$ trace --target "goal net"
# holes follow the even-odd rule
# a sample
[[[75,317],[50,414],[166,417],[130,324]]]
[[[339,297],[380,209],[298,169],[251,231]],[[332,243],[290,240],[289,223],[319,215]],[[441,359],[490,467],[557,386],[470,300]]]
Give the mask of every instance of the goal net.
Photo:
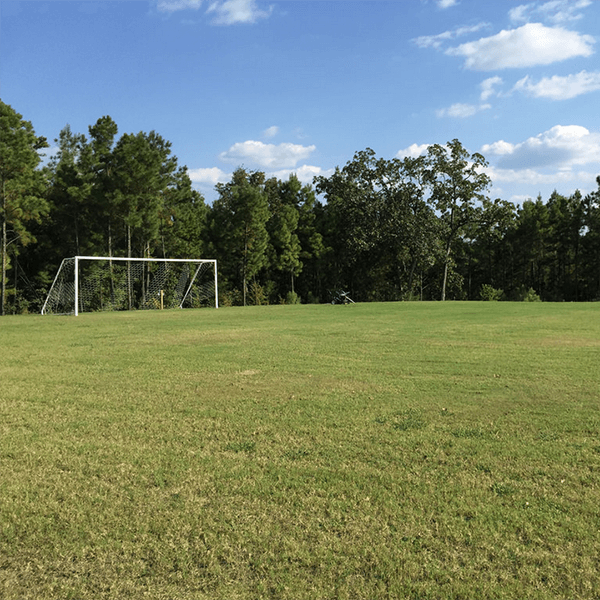
[[[42,314],[77,314],[81,312],[127,310],[213,307],[218,308],[217,260],[133,258],[97,257],[77,256],[63,260],[42,308]]]

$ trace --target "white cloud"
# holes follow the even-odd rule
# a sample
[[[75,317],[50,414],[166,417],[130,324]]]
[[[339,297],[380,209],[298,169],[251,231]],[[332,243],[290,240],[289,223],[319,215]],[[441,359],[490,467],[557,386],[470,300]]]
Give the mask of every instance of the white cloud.
[[[501,197],[520,204],[523,200],[534,197],[539,193],[549,195],[553,189],[559,189],[561,193],[568,195],[579,189],[584,195],[597,188],[596,178],[600,168],[600,132],[591,132],[584,127],[575,125],[565,126],[558,125],[538,135],[517,143],[500,140],[483,146],[479,151],[491,164],[482,170],[493,180],[490,194],[494,197]],[[396,157],[402,159],[406,157],[415,158],[426,154],[430,144],[413,144],[397,152]]]
[[[449,8],[458,4],[458,0],[436,0],[436,2],[439,8],[444,9],[445,9]]]
[[[182,10],[195,10],[199,9],[202,4],[203,0],[158,0],[156,4],[158,11],[163,12],[174,12]]]
[[[440,118],[444,117],[461,118],[467,118],[481,111],[492,108],[490,104],[483,104],[477,105],[460,103],[456,103],[447,108],[437,110],[436,115]]]
[[[217,167],[207,168],[188,169],[188,174],[193,183],[207,195],[210,201],[213,201],[214,189],[218,183],[231,183],[232,173],[228,173]],[[334,173],[334,169],[324,169],[318,166],[310,165],[303,165],[299,167],[291,169],[281,169],[274,171],[266,171],[266,178],[275,177],[283,181],[287,180],[291,174],[295,174],[299,180],[304,185],[313,184],[313,178],[317,176],[329,177]]]
[[[255,0],[216,0],[210,4],[207,13],[214,13],[213,24],[220,25],[228,25],[246,23],[254,23],[260,19],[270,16],[273,7],[263,10],[258,7]]]
[[[592,0],[551,0],[543,3],[538,2],[534,2],[517,6],[509,11],[509,18],[514,22],[528,22],[534,18],[541,18],[553,23],[558,24],[578,20],[582,18],[581,10],[592,4]]]
[[[280,168],[294,168],[298,162],[307,158],[316,148],[314,145],[308,146],[303,146],[298,144],[284,143],[278,145],[268,144],[258,141],[249,140],[232,145],[227,151],[220,154],[221,160],[231,163],[236,163],[240,164],[246,161],[256,164],[261,167],[269,169]]]
[[[500,77],[496,76],[484,80],[480,85],[481,93],[480,98],[482,102],[490,98],[491,96],[496,95],[495,86],[500,85],[504,82]]]
[[[503,172],[507,181],[510,173],[514,173],[515,181],[529,180],[533,177],[546,177],[539,173],[544,169],[569,173],[576,167],[587,165],[596,165],[600,170],[600,131],[592,132],[583,126],[575,125],[557,125],[548,130],[517,143],[500,140],[482,146],[479,151],[493,166],[492,168]],[[413,144],[397,152],[396,157],[401,159],[407,157],[415,158],[426,154],[430,144]]]
[[[205,168],[189,169],[188,174],[193,183],[200,184],[208,184],[213,186],[219,183],[226,183],[231,179],[231,175],[223,171],[217,167],[210,168]]]
[[[427,47],[439,48],[444,41],[455,39],[462,36],[474,33],[484,28],[489,27],[489,23],[481,22],[472,26],[462,26],[453,30],[449,30],[439,34],[428,36],[421,36],[413,39],[412,41],[418,46],[422,48],[429,48]]]
[[[527,22],[529,19],[529,14],[531,10],[531,5],[520,5],[516,7],[509,10],[509,17],[511,21],[516,22]]]
[[[276,136],[279,132],[279,127],[275,126],[270,126],[272,127],[269,127],[263,131],[263,136],[266,138],[271,138]]]
[[[483,71],[510,68],[528,67],[538,65],[545,65],[577,56],[590,56],[593,52],[592,45],[595,39],[589,35],[584,35],[558,27],[549,28],[539,23],[529,23],[513,30],[504,30],[493,36],[466,43],[446,51],[448,55],[465,57],[465,68]]]
[[[213,15],[212,23],[216,25],[228,25],[244,23],[254,23],[259,20],[270,16],[272,9],[272,5],[266,9],[261,9],[257,4],[256,0],[211,0],[205,13]],[[163,12],[172,13],[185,10],[197,10],[204,4],[204,0],[154,0],[158,11]]]
[[[512,144],[503,140],[500,140],[491,144],[484,145],[482,148],[482,152],[490,153],[499,156],[510,154],[514,151],[515,146]]]
[[[269,173],[269,176],[273,176],[281,180],[287,180],[292,173],[295,174],[302,184],[313,184],[313,177],[320,176],[329,177],[334,173],[334,169],[329,169],[325,170],[320,167],[311,165],[303,165],[295,169],[284,169]]]
[[[593,189],[596,176],[596,172],[565,170],[558,169],[550,170],[528,169],[504,169],[491,166],[485,169],[486,174],[489,176],[494,184],[501,182],[507,184],[518,184],[524,186],[545,186],[556,189],[569,186],[573,189],[582,189],[583,186]],[[529,196],[521,196],[520,199],[525,199]],[[513,202],[515,197],[512,197]]]
[[[420,145],[413,143],[408,148],[402,149],[397,152],[396,157],[402,159],[407,157],[414,158],[427,154],[427,150],[432,144],[420,144]]]
[[[529,76],[524,77],[515,84],[513,90],[522,92],[530,96],[541,98],[548,98],[554,100],[561,100],[570,99],[583,94],[595,91],[600,90],[600,71],[588,73],[584,70],[577,74],[573,74],[566,76],[555,76],[548,78],[542,78],[539,82],[534,83]]]
[[[489,155],[498,157],[494,164],[500,169],[522,173],[526,173],[534,169],[547,168],[558,169],[564,173],[570,172],[575,165],[596,164],[600,165],[600,133],[593,133],[584,127],[575,125],[566,126],[558,125],[542,133],[517,144],[513,144],[502,140],[482,146],[481,153],[489,159]]]

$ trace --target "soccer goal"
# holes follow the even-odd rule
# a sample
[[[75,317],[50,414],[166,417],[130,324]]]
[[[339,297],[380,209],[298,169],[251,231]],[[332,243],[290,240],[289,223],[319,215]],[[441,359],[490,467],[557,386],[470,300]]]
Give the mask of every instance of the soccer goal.
[[[73,314],[77,316],[80,312],[182,308],[211,306],[218,309],[217,260],[185,259],[128,258],[76,256],[63,260],[50,289],[42,309],[41,314]]]

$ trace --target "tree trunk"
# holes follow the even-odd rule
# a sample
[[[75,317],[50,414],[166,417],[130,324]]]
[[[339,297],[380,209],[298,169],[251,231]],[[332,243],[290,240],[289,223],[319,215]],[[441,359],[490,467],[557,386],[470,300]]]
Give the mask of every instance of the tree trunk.
[[[447,243],[446,254],[444,264],[444,269],[442,287],[441,301],[445,301],[446,295],[446,286],[447,282],[448,268],[450,257],[450,243]]]
[[[110,293],[111,303],[114,307],[115,298],[114,281],[113,265],[113,261],[109,259],[109,268],[110,288]],[[112,260],[112,236],[111,223],[109,218],[108,225],[108,257]]]
[[[248,244],[248,237],[247,226],[246,229],[244,239],[244,248],[243,263],[242,267],[243,271],[243,306],[246,306],[247,290],[247,266]]]
[[[7,253],[7,234],[6,211],[6,201],[5,184],[3,181],[3,196],[2,219],[2,246],[1,251],[2,257],[1,280],[0,316],[5,316],[6,283]]]
[[[16,255],[14,258],[14,293],[13,310],[15,314],[18,309],[17,304],[18,306],[18,265],[19,265]]]
[[[1,251],[2,255],[1,280],[1,289],[0,312],[1,317],[5,315],[6,284],[7,250],[7,242],[6,238],[7,234],[5,211],[3,209],[2,232],[2,247]],[[4,198],[4,209],[5,209],[6,202]]]
[[[129,260],[127,263],[127,276],[128,298],[128,309],[131,310],[132,308],[132,296],[131,273],[131,263]],[[127,225],[128,258],[131,258],[131,226]]]
[[[76,255],[81,255],[80,248],[78,225],[78,220],[76,215],[75,218],[75,227],[76,247]]]
[[[412,262],[409,274],[408,285],[408,289],[409,299],[412,299],[412,292],[414,277],[415,272],[417,264],[417,258],[415,257]]]

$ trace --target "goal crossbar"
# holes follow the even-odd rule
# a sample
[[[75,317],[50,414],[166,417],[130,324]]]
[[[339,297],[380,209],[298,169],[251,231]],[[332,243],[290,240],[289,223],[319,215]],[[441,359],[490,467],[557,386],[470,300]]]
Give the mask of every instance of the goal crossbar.
[[[146,263],[181,264],[198,265],[192,275],[186,277],[185,288],[182,289],[181,299],[178,303],[178,307],[182,308],[191,293],[202,267],[208,264],[212,267],[214,278],[214,306],[218,309],[218,294],[217,261],[213,259],[181,259],[159,258],[115,257],[83,256],[77,256],[63,260],[55,277],[40,314],[48,314],[51,299],[58,294],[57,289],[59,282],[59,277],[64,270],[66,264],[73,264],[72,282],[67,282],[67,286],[72,297],[73,308],[70,312],[76,316],[80,313],[80,294],[79,265],[81,261],[92,261],[114,263]],[[162,289],[161,291],[161,308],[162,306]],[[180,284],[182,279],[180,276]]]

